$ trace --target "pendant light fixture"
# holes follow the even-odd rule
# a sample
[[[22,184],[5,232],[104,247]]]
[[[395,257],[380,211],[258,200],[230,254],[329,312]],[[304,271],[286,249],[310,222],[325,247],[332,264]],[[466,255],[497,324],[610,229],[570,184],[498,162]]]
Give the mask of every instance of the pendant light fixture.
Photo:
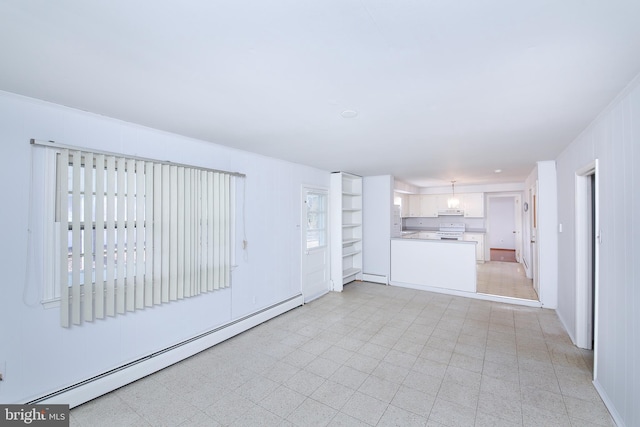
[[[449,209],[456,209],[458,208],[460,203],[458,198],[455,197],[455,180],[451,180],[452,186],[452,194],[447,203]]]

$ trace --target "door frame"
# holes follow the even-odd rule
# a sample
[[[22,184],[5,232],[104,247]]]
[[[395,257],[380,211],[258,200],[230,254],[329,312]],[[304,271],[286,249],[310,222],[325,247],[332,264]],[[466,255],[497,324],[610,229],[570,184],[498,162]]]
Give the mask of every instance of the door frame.
[[[599,244],[600,236],[599,213],[599,184],[598,159],[575,171],[575,238],[576,280],[575,284],[576,344],[579,348],[594,349],[594,373],[596,372],[597,356],[599,273]],[[593,218],[591,218],[591,212],[586,212],[585,208],[590,207],[590,202],[594,205]],[[594,190],[592,199],[590,183],[591,176],[594,176]],[[593,237],[596,241],[592,253],[591,244]],[[591,234],[595,228],[596,235]],[[590,224],[593,220],[593,229]],[[593,318],[593,325],[590,324]],[[591,280],[593,280],[593,289]]]
[[[514,198],[514,217],[516,236],[514,236],[514,242],[517,262],[521,264],[523,263],[523,229],[522,202],[523,192],[499,192],[497,193],[487,193],[486,199],[487,203],[487,207],[486,211],[488,216],[490,209],[492,199],[497,198]],[[490,222],[487,220],[485,245],[484,256],[485,260],[490,260],[490,246],[488,242],[491,231]]]
[[[303,304],[311,301],[327,293],[331,290],[331,232],[330,204],[329,189],[326,187],[302,184],[300,195],[300,222],[299,226],[300,234],[300,289],[303,299]],[[306,299],[305,292],[305,257],[308,252],[306,245],[306,225],[307,216],[305,200],[307,192],[315,192],[324,193],[326,197],[326,247],[327,255],[326,259],[328,275],[328,284],[326,292],[316,296],[309,300]]]

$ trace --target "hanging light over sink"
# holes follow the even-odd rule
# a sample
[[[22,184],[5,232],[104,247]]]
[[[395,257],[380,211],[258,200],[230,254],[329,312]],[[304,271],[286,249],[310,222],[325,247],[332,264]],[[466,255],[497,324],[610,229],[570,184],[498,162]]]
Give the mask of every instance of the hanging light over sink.
[[[447,203],[449,209],[456,209],[459,207],[460,203],[459,199],[455,197],[455,180],[451,180],[452,186],[452,194]]]

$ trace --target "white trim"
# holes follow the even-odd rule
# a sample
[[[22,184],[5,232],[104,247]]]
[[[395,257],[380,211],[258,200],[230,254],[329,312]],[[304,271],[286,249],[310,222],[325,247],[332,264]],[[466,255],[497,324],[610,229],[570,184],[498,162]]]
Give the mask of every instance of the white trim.
[[[262,323],[299,306],[303,304],[302,295],[299,294],[291,298],[275,305],[247,316],[241,319],[227,324],[173,347],[149,355],[131,364],[113,370],[62,390],[53,393],[30,402],[27,404],[67,404],[72,408],[91,400],[183,360]]]
[[[575,246],[576,250],[575,257],[575,272],[576,276],[575,283],[575,343],[579,348],[592,349],[591,339],[595,340],[595,336],[592,337],[590,327],[592,298],[595,298],[595,303],[597,307],[597,295],[592,295],[586,287],[591,285],[592,266],[595,268],[594,285],[597,294],[598,284],[598,244],[595,245],[595,251],[591,255],[591,231],[588,220],[591,215],[585,213],[584,209],[591,196],[587,193],[590,188],[588,181],[591,175],[595,175],[595,198],[593,202],[595,206],[595,217],[593,218],[595,230],[599,230],[598,213],[598,159],[575,172]],[[593,314],[594,328],[597,327],[597,308]],[[594,353],[594,365],[597,360]]]
[[[596,380],[593,380],[592,384],[593,384],[596,390],[600,396],[612,419],[616,426],[624,427],[625,425],[624,420],[618,412],[617,412],[615,404],[613,403],[605,391],[604,387]]]

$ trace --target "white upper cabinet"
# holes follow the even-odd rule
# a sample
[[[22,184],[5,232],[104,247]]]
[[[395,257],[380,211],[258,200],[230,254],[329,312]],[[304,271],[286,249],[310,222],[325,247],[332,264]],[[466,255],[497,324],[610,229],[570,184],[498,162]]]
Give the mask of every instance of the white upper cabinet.
[[[399,194],[398,197],[400,198],[401,204],[401,217],[405,218],[410,216],[410,203],[409,198],[410,198],[409,194]]]
[[[448,210],[448,204],[449,194],[437,194],[439,195],[430,194],[426,195],[412,194],[403,200],[403,208],[402,217],[439,217],[439,211]],[[484,209],[484,193],[465,193],[456,195],[460,202],[459,208],[464,211],[464,217],[471,218],[482,218],[485,216]]]
[[[441,202],[441,196],[435,195],[422,195],[421,198],[421,208],[420,206],[421,217],[437,217]]]
[[[460,194],[460,205],[464,212],[464,217],[471,218],[482,218],[485,216],[484,209],[484,193],[467,193],[463,194]]]
[[[412,194],[413,195],[409,195],[408,199],[409,211],[408,216],[411,217],[420,217],[421,215],[421,196]]]

